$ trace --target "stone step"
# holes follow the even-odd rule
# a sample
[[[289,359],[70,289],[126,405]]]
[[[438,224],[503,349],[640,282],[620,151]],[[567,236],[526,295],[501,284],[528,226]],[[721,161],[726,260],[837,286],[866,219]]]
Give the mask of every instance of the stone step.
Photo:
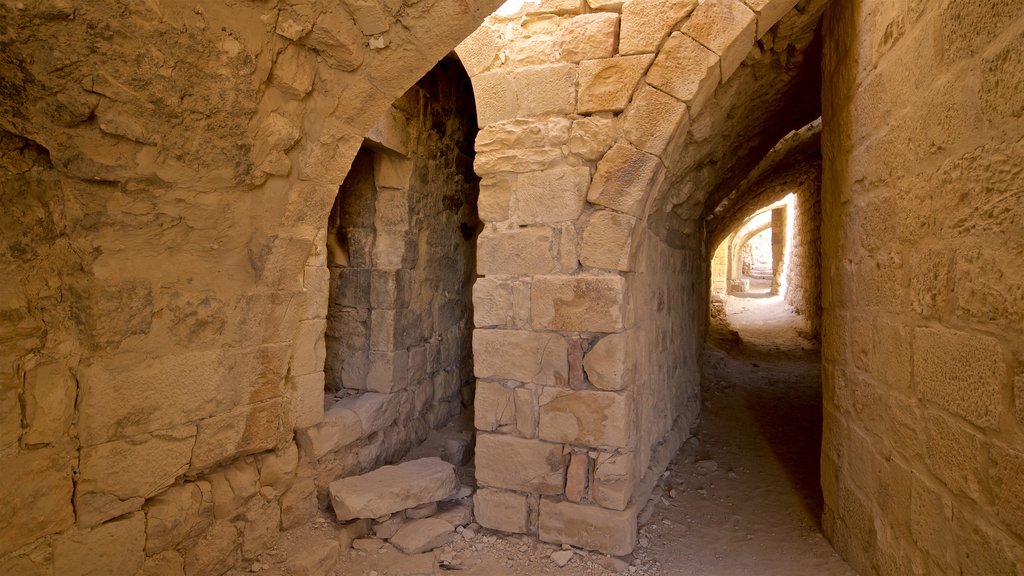
[[[336,480],[329,485],[332,503],[338,521],[345,521],[357,518],[376,518],[424,504],[443,500],[452,494],[457,484],[455,468],[437,457],[420,459],[391,466],[384,466],[366,474]]]

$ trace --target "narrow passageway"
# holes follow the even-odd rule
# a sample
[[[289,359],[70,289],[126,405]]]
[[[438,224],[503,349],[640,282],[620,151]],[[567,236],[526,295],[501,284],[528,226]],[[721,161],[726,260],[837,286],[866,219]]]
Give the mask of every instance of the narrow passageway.
[[[778,298],[746,298],[726,296],[727,325],[711,326],[705,351],[702,417],[696,439],[687,442],[663,479],[661,501],[642,530],[637,555],[649,573],[695,576],[838,575],[855,574],[838,556],[819,531],[822,503],[818,479],[821,417],[819,354],[816,344],[798,335],[803,322]]]

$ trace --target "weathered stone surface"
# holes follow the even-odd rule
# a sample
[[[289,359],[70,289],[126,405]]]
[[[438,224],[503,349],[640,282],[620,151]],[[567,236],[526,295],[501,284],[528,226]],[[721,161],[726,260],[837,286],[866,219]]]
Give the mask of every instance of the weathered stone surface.
[[[52,362],[39,365],[25,372],[24,397],[25,417],[28,427],[23,436],[23,442],[27,445],[56,443],[66,432],[72,421],[77,390],[77,383],[64,364]]]
[[[691,13],[697,4],[697,0],[674,0],[667,2],[660,0],[628,0],[623,4],[619,51],[623,55],[646,53],[655,53],[663,41],[681,20]]]
[[[584,357],[584,368],[591,384],[597,388],[604,390],[619,390],[630,387],[635,376],[635,358],[629,353],[632,349],[630,345],[632,337],[629,332],[608,335],[599,340]]]
[[[242,560],[251,560],[268,550],[273,549],[280,535],[280,506],[275,502],[270,502],[256,498],[241,517],[240,528],[242,540],[241,549]]]
[[[390,466],[385,466],[366,474],[337,480],[330,484],[331,499],[338,520],[344,521],[356,518],[375,518],[421,504],[444,499],[454,490],[457,481],[453,466],[437,458],[427,458]]]
[[[298,547],[292,550],[287,565],[289,573],[295,576],[318,576],[332,573],[340,558],[338,542],[330,537],[316,536],[309,540],[301,540]]]
[[[586,453],[573,452],[571,456],[569,465],[567,471],[565,494],[566,499],[572,502],[579,503],[584,497],[586,493],[588,477],[588,471],[590,467],[590,461]]]
[[[967,419],[978,426],[989,428],[996,426],[1000,416],[1000,408],[996,402],[1006,377],[1006,369],[1001,346],[996,339],[979,336],[975,334],[934,328],[920,328],[915,331],[914,358],[914,373],[917,386],[922,396]]]
[[[617,122],[615,118],[608,115],[597,114],[592,116],[573,121],[569,142],[570,151],[586,160],[593,161],[599,160],[613,144]]]
[[[476,454],[477,480],[483,486],[516,490],[541,494],[562,494],[566,464],[561,445],[498,434],[480,433],[477,438]]]
[[[294,443],[288,443],[285,447],[260,455],[258,461],[258,465],[260,476],[259,481],[262,486],[274,488],[278,493],[282,493],[290,487],[294,480],[299,461],[299,453],[298,446]]]
[[[798,4],[799,0],[744,0],[745,4],[756,13],[757,19],[757,30],[756,37],[760,39],[791,10]]]
[[[576,107],[576,67],[569,64],[555,64],[557,65],[534,66],[518,69],[514,75],[515,92],[519,95],[519,114],[525,116],[571,113]]]
[[[243,406],[227,413],[210,418],[199,423],[190,468],[192,472],[203,470],[236,456],[254,453],[271,449],[286,442],[290,434],[290,424],[288,420],[290,405],[285,399],[276,399],[249,406]]]
[[[600,453],[596,460],[590,486],[590,498],[597,504],[605,508],[616,510],[625,510],[632,498],[635,487],[639,479],[634,453],[626,452],[622,453]]]
[[[478,238],[477,255],[477,270],[480,275],[525,274],[537,274],[554,271],[557,267],[553,246],[554,236],[551,228],[544,226],[533,226],[504,231],[485,229]]]
[[[54,573],[71,576],[101,574],[116,576],[135,576],[142,566],[145,558],[143,549],[145,541],[145,521],[142,513],[136,513],[127,518],[111,522],[90,530],[76,530],[63,534],[54,540]]]
[[[252,498],[256,495],[259,489],[258,474],[254,463],[241,460],[233,463],[207,476],[208,481],[212,489],[213,508],[215,517],[219,519],[230,519]]]
[[[754,13],[740,0],[707,0],[696,8],[681,29],[683,33],[688,35],[721,56],[722,80],[727,80],[742,63],[754,43],[756,30],[756,19]]]
[[[570,19],[565,25],[560,40],[559,51],[562,58],[567,61],[571,62],[612,57],[615,53],[618,42],[619,28],[619,15],[609,12],[585,14]]]
[[[616,556],[630,553],[635,545],[637,534],[636,511],[631,507],[623,511],[612,511],[592,506],[588,506],[544,498],[540,503],[539,534],[542,541],[562,544],[567,544],[604,552]]]
[[[165,550],[173,549],[188,539],[198,537],[208,528],[213,518],[213,500],[212,487],[208,482],[203,481],[174,486],[146,501],[146,536],[145,551],[148,556],[153,556]]]
[[[553,333],[504,330],[478,330],[473,333],[474,373],[479,378],[498,378],[549,385],[566,385],[568,370],[565,339],[560,335]]]
[[[474,508],[477,521],[483,527],[510,533],[523,533],[527,532],[528,510],[528,501],[525,495],[507,491],[481,488],[474,495]]]
[[[513,390],[497,383],[482,380],[477,382],[474,403],[474,425],[478,430],[489,431],[496,431],[503,427],[514,425],[516,412],[513,397]]]
[[[484,222],[501,222],[509,218],[511,198],[516,185],[516,174],[498,174],[483,178],[480,184],[480,190],[477,207],[480,219]]]
[[[222,574],[240,562],[239,536],[236,527],[230,522],[218,520],[211,527],[201,538],[184,550],[186,576],[204,576],[208,574]]]
[[[513,395],[515,407],[515,424],[518,434],[527,438],[535,438],[537,434],[537,423],[538,419],[536,401],[536,395],[533,389],[529,387],[521,387],[515,389]]]
[[[630,399],[628,395],[602,391],[571,391],[548,388],[541,392],[539,416],[539,437],[544,440],[582,446],[626,448],[630,444]]]
[[[528,172],[519,174],[511,206],[511,218],[517,225],[570,221],[576,218],[582,213],[590,182],[590,171],[586,166],[575,168],[558,168],[537,172]]]
[[[271,83],[291,98],[301,99],[311,91],[316,71],[316,60],[314,54],[308,50],[293,44],[286,47],[284,51],[279,55],[272,70],[271,77]]]
[[[432,518],[411,520],[402,526],[389,542],[398,549],[407,554],[417,554],[433,550],[450,542],[454,537],[455,532],[453,526],[443,520]]]
[[[167,551],[151,557],[147,557],[141,570],[136,576],[184,576],[184,559],[179,552]]]
[[[639,150],[620,139],[605,155],[598,164],[587,198],[590,202],[602,206],[633,216],[639,216],[648,192],[662,169],[662,165],[658,157]]]
[[[567,276],[540,276],[535,278],[531,292],[531,303],[533,324],[535,328],[585,332],[619,332],[623,326],[623,302],[625,286],[624,280],[618,276],[571,277]]]
[[[473,519],[473,512],[474,508],[471,500],[465,499],[466,500],[449,501],[441,502],[438,506],[438,511],[433,517],[447,522],[455,527],[468,525]]]
[[[71,526],[75,520],[72,504],[73,485],[72,481],[73,455],[56,448],[48,448],[0,457],[0,470],[4,471],[4,481],[0,483],[0,502],[4,503],[5,514],[0,515],[0,556],[5,555],[43,536],[59,532]]]
[[[499,121],[510,119],[516,116],[519,106],[519,99],[512,79],[503,71],[495,71],[477,75],[472,79],[477,107],[477,116],[479,125],[482,128]]]
[[[581,114],[588,114],[598,112],[617,112],[623,110],[631,99],[633,91],[653,60],[653,55],[636,55],[584,61],[580,63],[579,74],[580,91],[577,112]]]
[[[626,114],[623,126],[623,134],[628,141],[639,150],[665,158],[667,145],[674,135],[685,133],[689,128],[689,116],[686,105],[673,97],[646,84],[642,84]]]
[[[406,518],[411,519],[422,519],[432,517],[437,512],[438,506],[437,502],[429,502],[418,506],[407,509],[405,511]]]
[[[518,118],[489,125],[481,129],[477,135],[475,145],[477,156],[512,150],[540,148],[556,148],[568,142],[571,120],[560,116],[548,116],[536,118]]]
[[[498,54],[501,40],[499,31],[495,28],[486,24],[479,27],[456,47],[456,51],[468,74],[473,78],[486,69],[494,62]]]
[[[721,81],[722,76],[718,55],[711,51],[689,36],[676,31],[668,39],[652,65],[645,81],[655,88],[667,93],[688,105],[691,117],[695,116],[703,107]]]
[[[582,245],[579,258],[582,264],[590,267],[624,271],[631,270],[630,253],[633,231],[636,221],[633,217],[608,210],[597,210],[592,213],[583,234]]]
[[[511,282],[494,278],[482,277],[476,280],[473,289],[473,300],[474,326],[478,328],[497,327],[510,327],[515,316],[514,312],[513,287]]]
[[[996,514],[1010,530],[1018,536],[1024,535],[1024,452],[996,444],[991,449],[992,476],[995,499],[995,508]]]
[[[374,536],[380,539],[389,539],[394,536],[406,521],[405,515],[400,514],[394,514],[385,520],[374,520],[372,529]]]

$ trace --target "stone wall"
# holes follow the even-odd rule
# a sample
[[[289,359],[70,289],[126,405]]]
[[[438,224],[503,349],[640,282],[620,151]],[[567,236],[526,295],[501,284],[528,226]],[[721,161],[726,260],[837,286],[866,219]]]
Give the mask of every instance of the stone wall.
[[[834,4],[826,24],[823,152],[825,161],[823,199],[824,323],[823,360],[825,399],[822,475],[825,530],[843,556],[862,574],[1020,574],[1024,569],[1024,338],[1024,278],[1019,265],[1024,254],[1024,195],[1019,174],[1024,161],[1024,11],[1021,2],[986,1],[896,2],[860,0]]]
[[[796,193],[792,212],[792,244],[786,276],[785,300],[805,321],[806,334],[813,339],[820,335],[821,313],[821,246],[820,182],[816,180],[813,185],[799,188]]]
[[[497,1],[429,3],[373,2],[248,3],[196,2],[187,6],[156,3],[6,3],[0,6],[0,134],[1,272],[6,280],[0,290],[0,489],[0,574],[134,574],[143,566],[170,574],[218,574],[259,552],[283,530],[309,519],[315,507],[313,471],[294,444],[293,433],[323,420],[325,333],[328,286],[326,223],[337,189],[365,136],[388,107],[496,7]]]

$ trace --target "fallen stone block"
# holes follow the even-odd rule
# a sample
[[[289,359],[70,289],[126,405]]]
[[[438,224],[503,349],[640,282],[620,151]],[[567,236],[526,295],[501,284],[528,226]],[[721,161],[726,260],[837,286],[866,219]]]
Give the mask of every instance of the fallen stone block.
[[[363,475],[336,480],[329,485],[332,503],[338,521],[345,521],[356,518],[375,518],[427,503],[445,499],[454,491],[457,481],[454,466],[437,458],[427,458],[390,466],[385,466]]]
[[[464,526],[473,521],[473,509],[471,501],[449,501],[439,504],[437,513],[433,515],[433,518],[443,520],[454,526]]]
[[[454,537],[454,527],[445,521],[432,518],[409,521],[390,539],[390,543],[398,549],[407,554],[418,554],[429,551],[449,543]]]

